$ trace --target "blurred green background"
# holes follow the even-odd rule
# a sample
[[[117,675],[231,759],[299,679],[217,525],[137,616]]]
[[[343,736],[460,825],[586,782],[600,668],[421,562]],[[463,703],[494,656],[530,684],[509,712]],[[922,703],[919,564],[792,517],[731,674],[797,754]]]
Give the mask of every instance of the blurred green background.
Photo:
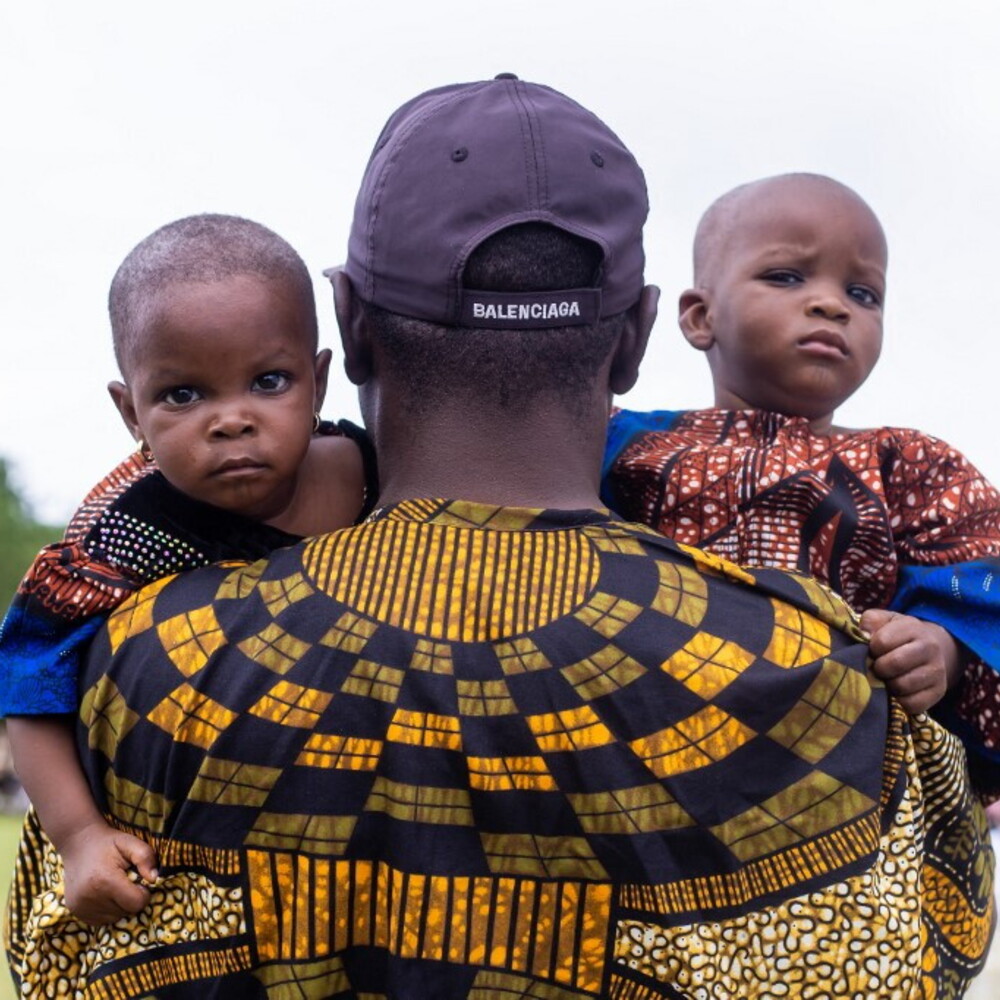
[[[12,479],[10,468],[4,459],[0,457],[0,607],[5,609],[14,593],[21,577],[38,551],[46,544],[59,538],[62,533],[61,529],[41,524],[35,520]]]

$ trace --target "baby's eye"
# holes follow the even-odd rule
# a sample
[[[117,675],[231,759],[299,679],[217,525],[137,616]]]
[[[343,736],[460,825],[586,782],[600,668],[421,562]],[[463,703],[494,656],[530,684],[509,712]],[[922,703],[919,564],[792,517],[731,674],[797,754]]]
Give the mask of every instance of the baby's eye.
[[[791,269],[776,269],[765,272],[761,277],[769,283],[781,286],[792,286],[800,283],[803,279],[800,273]]]
[[[281,392],[288,388],[291,382],[291,378],[288,373],[280,371],[273,371],[264,373],[257,376],[254,380],[253,386],[254,390],[266,393],[276,393]]]
[[[860,285],[850,285],[847,290],[850,297],[864,306],[873,308],[881,305],[881,300],[878,294],[872,289],[866,286]]]
[[[168,405],[181,407],[188,405],[201,398],[201,394],[195,388],[188,386],[177,386],[166,391],[162,394],[162,398]]]

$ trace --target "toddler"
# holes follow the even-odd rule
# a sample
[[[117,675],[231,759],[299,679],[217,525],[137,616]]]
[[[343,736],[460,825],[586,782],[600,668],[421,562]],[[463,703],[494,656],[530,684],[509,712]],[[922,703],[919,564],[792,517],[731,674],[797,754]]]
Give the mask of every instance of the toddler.
[[[15,763],[44,828],[64,860],[66,903],[80,919],[101,924],[142,909],[149,896],[143,883],[157,880],[155,854],[146,842],[108,825],[93,800],[77,758],[70,720],[78,708],[77,671],[81,649],[114,607],[144,584],[177,571],[224,559],[253,560],[303,537],[350,525],[366,512],[366,496],[374,496],[374,455],[362,431],[345,421],[335,425],[320,419],[331,351],[317,351],[317,324],[311,279],[300,257],[283,239],[257,223],[233,216],[203,215],[171,222],[142,241],[125,259],[112,281],[109,308],[115,350],[123,381],[110,383],[109,392],[139,448],[87,496],[61,541],[42,551],[26,576],[0,630],[0,709],[7,718]]]
[[[945,443],[918,431],[888,427],[853,431],[834,425],[834,412],[868,377],[880,354],[887,251],[882,227],[868,205],[852,190],[824,176],[792,173],[735,188],[712,205],[699,223],[694,250],[695,286],[680,297],[680,325],[689,344],[707,354],[714,384],[715,408],[695,411],[616,412],[610,424],[602,491],[607,504],[627,518],[650,525],[683,543],[704,547],[736,563],[796,570],[820,579],[847,598],[870,633],[874,671],[912,714],[928,708],[952,691],[941,710],[975,752],[969,757],[981,789],[1000,791],[1000,604],[994,578],[1000,548],[1000,496],[965,457]]]

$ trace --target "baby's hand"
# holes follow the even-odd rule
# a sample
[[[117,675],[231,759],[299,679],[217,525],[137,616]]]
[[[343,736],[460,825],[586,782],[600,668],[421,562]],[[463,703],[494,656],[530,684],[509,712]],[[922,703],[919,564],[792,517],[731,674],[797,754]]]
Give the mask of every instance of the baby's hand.
[[[131,869],[135,870],[142,881],[151,884],[158,880],[155,851],[145,842],[101,822],[87,825],[74,834],[62,847],[66,905],[78,919],[91,924],[106,924],[142,910],[148,903],[150,896],[148,889],[134,881]]]
[[[873,672],[911,715],[927,710],[939,701],[960,673],[962,666],[962,654],[953,637],[941,626],[907,615],[881,609],[870,609],[861,616],[861,626],[869,633]]]

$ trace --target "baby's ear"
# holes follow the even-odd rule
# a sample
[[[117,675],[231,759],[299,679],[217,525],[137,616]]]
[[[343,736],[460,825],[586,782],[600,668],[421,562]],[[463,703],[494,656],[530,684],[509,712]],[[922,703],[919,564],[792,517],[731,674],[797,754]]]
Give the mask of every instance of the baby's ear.
[[[688,289],[680,295],[678,307],[678,322],[685,338],[695,349],[707,351],[714,345],[709,312],[709,303],[707,293],[701,289]]]
[[[329,368],[332,356],[332,352],[328,349],[324,349],[318,352],[314,360],[314,375],[315,385],[314,408],[317,413],[321,411],[327,389]]]
[[[108,391],[126,426],[135,441],[140,443],[143,439],[143,434],[139,424],[136,411],[129,388],[123,383],[119,381],[112,381],[107,385]]]

